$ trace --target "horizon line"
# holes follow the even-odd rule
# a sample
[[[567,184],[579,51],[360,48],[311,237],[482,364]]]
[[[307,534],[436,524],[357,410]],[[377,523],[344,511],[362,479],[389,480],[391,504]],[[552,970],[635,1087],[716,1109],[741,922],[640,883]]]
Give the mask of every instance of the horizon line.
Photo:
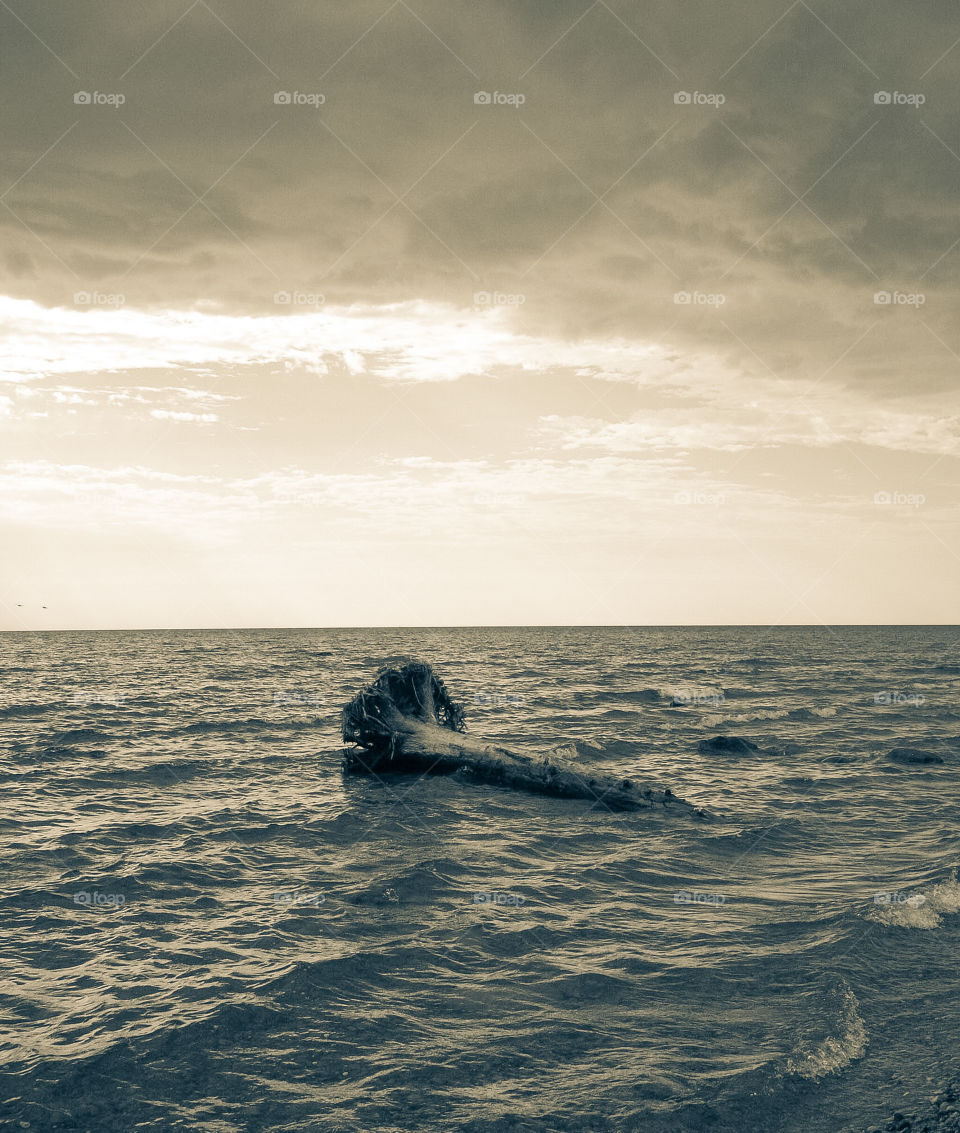
[[[960,628],[960,624],[947,622],[867,623],[852,622],[754,623],[499,623],[356,625],[197,626],[86,627],[82,628],[0,628],[0,634],[51,633],[149,633],[172,632],[277,632],[287,631],[314,632],[376,630],[392,631],[403,630],[531,629],[826,629],[841,628],[884,629],[907,628]]]

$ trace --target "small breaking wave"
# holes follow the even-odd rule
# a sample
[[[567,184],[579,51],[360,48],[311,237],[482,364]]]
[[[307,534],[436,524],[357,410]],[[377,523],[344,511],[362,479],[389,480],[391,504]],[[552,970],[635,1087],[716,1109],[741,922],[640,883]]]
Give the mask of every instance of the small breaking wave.
[[[802,720],[811,720],[823,718],[831,718],[837,715],[837,707],[826,706],[821,708],[809,708],[805,707],[797,709],[791,710],[787,715],[789,719]]]
[[[599,739],[601,740],[577,739],[551,748],[549,752],[551,760],[568,761],[575,763],[595,759],[618,757],[636,757],[640,746],[636,741],[617,738]]]
[[[839,1008],[835,1030],[818,1041],[802,1043],[788,1060],[786,1068],[788,1073],[815,1082],[826,1076],[840,1071],[865,1054],[869,1041],[865,1026],[859,1011],[859,1003],[853,991],[844,983],[840,995]]]
[[[956,915],[960,910],[960,886],[955,875],[950,878],[927,888],[908,893],[904,892],[883,893],[876,898],[867,919],[892,927],[922,929],[937,929],[942,923],[942,915]]]
[[[644,688],[640,689],[632,690],[617,694],[617,699],[630,703],[658,703],[661,698],[661,691],[654,688]]]
[[[837,708],[832,706],[827,706],[820,708],[772,709],[736,714],[719,714],[712,716],[708,722],[749,723],[785,719],[795,721],[809,721],[833,718],[837,713]]]

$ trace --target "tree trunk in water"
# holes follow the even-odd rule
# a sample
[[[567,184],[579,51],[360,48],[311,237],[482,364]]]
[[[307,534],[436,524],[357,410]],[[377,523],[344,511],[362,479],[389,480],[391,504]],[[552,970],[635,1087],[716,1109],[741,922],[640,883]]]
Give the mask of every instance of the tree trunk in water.
[[[349,773],[371,774],[411,772],[445,774],[460,772],[478,781],[546,795],[589,800],[599,807],[617,811],[657,808],[707,819],[707,813],[671,793],[629,780],[597,775],[569,761],[549,756],[540,760],[466,735],[462,709],[452,701],[442,682],[425,663],[409,662],[398,668],[384,668],[367,691],[361,693],[343,709],[343,741],[357,745],[345,753],[344,768]]]

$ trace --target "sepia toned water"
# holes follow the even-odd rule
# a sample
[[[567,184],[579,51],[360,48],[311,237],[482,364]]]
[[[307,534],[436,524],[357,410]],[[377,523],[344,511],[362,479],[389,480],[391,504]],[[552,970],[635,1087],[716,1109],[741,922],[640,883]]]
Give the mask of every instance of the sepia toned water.
[[[798,1131],[821,1133],[861,1130],[932,1095],[958,1065],[960,893],[956,878],[960,749],[960,631],[954,628],[722,628],[174,631],[14,634],[0,636],[0,1128],[44,1130],[387,1130]],[[340,769],[339,709],[395,654],[428,660],[466,710],[472,733],[541,751],[571,745],[590,768],[667,785],[716,816],[706,824],[658,813],[612,814],[584,801],[551,799],[437,777],[345,778]],[[701,754],[698,743],[714,735],[740,735],[760,746],[748,755]],[[933,750],[943,764],[899,764],[885,758],[898,745]]]

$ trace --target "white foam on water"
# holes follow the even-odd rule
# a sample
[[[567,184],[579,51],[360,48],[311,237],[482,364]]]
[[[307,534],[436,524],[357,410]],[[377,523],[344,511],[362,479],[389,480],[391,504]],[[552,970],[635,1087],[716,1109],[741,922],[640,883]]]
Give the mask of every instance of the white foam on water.
[[[785,719],[800,720],[821,719],[829,719],[836,716],[838,710],[834,705],[816,708],[756,710],[740,713],[717,713],[710,716],[705,722],[710,725],[724,723],[734,723],[738,724]]]
[[[900,899],[898,894],[890,895],[894,898],[884,903],[875,903],[868,917],[876,922],[895,927],[922,929],[937,929],[942,923],[942,915],[952,915],[960,912],[960,884],[955,876],[924,889],[917,890]]]
[[[863,1020],[859,1013],[859,1004],[853,991],[847,988],[843,994],[836,1033],[828,1036],[810,1049],[797,1051],[787,1062],[787,1072],[814,1081],[843,1069],[865,1054],[869,1040]]]

